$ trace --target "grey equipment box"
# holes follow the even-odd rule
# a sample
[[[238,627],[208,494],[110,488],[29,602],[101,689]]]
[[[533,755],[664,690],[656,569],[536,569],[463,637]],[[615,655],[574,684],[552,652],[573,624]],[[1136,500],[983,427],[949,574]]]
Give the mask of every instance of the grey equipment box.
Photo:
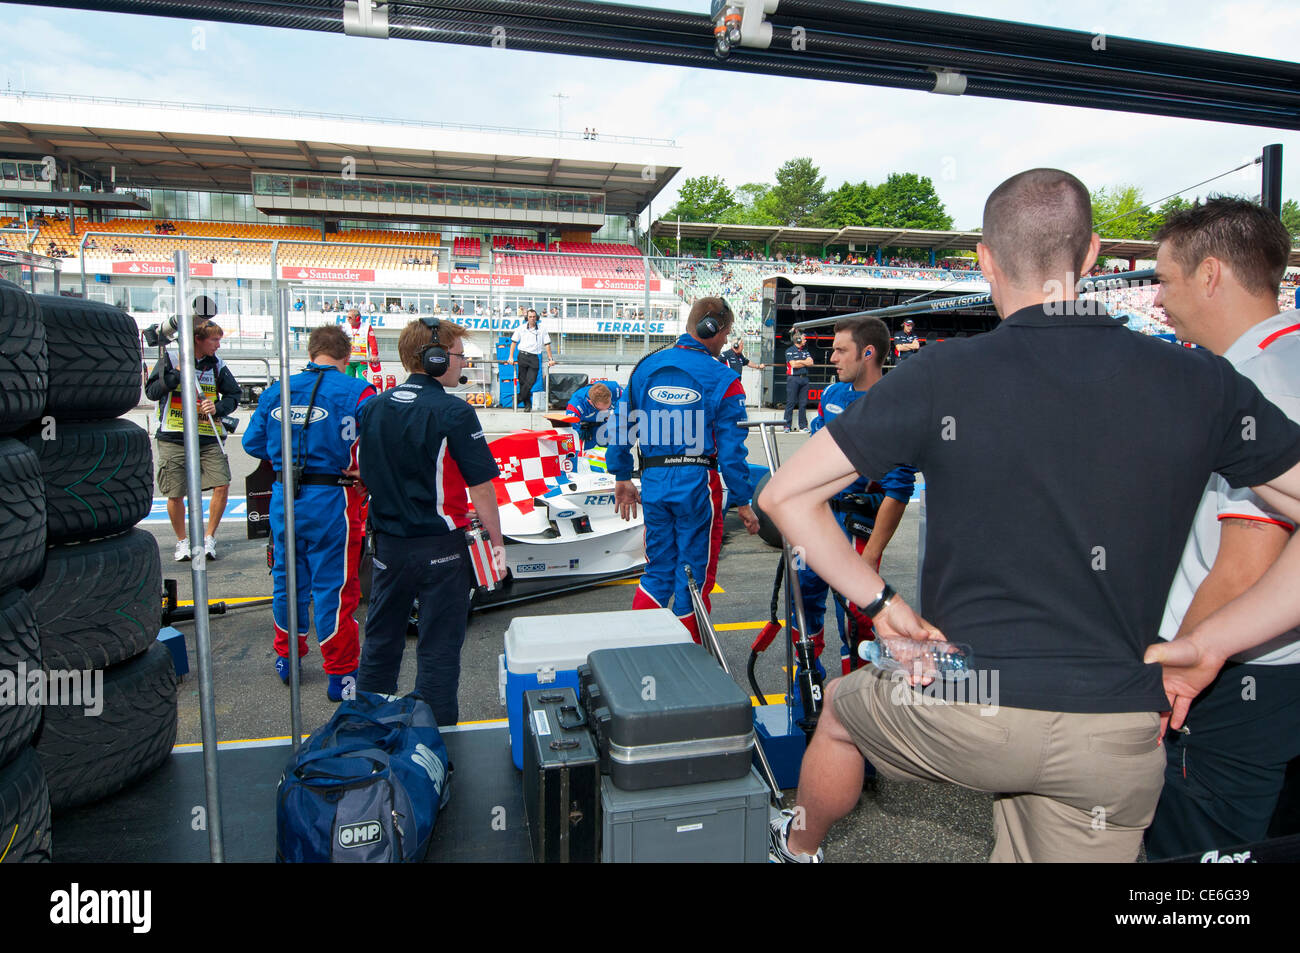
[[[588,664],[578,670],[581,697],[600,751],[602,769],[620,789],[635,790],[742,778],[749,773],[754,743],[753,710],[749,697],[701,646],[687,643],[596,650],[588,655]]]
[[[753,769],[744,778],[630,792],[616,787],[608,776],[601,779],[602,833],[601,861],[605,863],[706,862],[735,863],[764,863],[768,858],[769,789]]]

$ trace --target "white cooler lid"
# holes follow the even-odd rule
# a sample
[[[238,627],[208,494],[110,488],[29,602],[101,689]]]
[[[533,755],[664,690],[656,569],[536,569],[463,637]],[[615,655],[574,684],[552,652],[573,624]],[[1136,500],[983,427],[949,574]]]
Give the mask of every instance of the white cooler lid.
[[[514,618],[504,636],[507,671],[519,675],[535,675],[543,666],[560,671],[575,669],[586,662],[588,654],[596,649],[681,643],[693,641],[686,629],[668,609],[656,609],[582,613]]]

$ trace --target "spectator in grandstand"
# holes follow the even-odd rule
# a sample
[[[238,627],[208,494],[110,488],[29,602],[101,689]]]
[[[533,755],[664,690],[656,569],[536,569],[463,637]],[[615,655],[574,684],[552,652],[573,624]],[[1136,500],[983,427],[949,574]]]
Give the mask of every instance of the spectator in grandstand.
[[[900,333],[894,335],[892,341],[899,362],[911,357],[921,349],[921,343],[914,331],[914,322],[910,319],[904,319]]]
[[[297,542],[297,627],[299,659],[308,654],[307,635],[312,613],[328,682],[327,695],[331,701],[342,701],[349,686],[355,688],[359,657],[358,627],[354,615],[360,600],[359,568],[364,534],[364,488],[354,485],[358,470],[357,423],[365,401],[374,396],[375,389],[365,381],[344,377],[352,345],[346,332],[335,324],[316,326],[308,340],[309,365],[288,381],[293,396],[309,394],[308,405],[325,410],[324,425],[310,426],[307,420],[294,421],[290,456],[303,468],[295,490],[294,530]],[[283,480],[278,477],[272,487],[270,519],[273,548],[273,624],[276,673],[287,684],[290,678]],[[241,443],[247,452],[279,469],[283,458],[282,428],[271,415],[280,408],[280,384],[277,380],[264,391]]]
[[[810,385],[809,378],[809,369],[814,363],[814,359],[805,347],[806,339],[802,331],[795,330],[791,337],[791,346],[786,349],[786,399],[784,417],[784,432],[791,432],[794,411],[797,404],[799,415],[799,431],[808,430],[807,411],[807,393]]]
[[[297,298],[294,304],[294,310],[300,312],[304,311],[305,307],[305,301],[301,298]]]
[[[832,683],[800,776],[801,826],[791,829],[794,811],[772,825],[773,859],[812,861],[831,823],[858,803],[864,755],[889,779],[945,780],[996,794],[993,860],[1134,860],[1165,780],[1160,713],[1170,709],[1159,668],[1144,663],[1197,503],[1212,471],[1236,486],[1269,485],[1271,498],[1300,514],[1300,429],[1224,361],[1204,350],[1172,348],[1135,333],[1075,296],[1076,279],[1094,263],[1099,248],[1087,188],[1067,172],[1036,168],[1001,183],[986,202],[979,254],[1003,328],[927,351],[883,379],[775,472],[761,503],[791,544],[802,547],[809,565],[871,618],[897,658],[920,661],[918,640],[967,642],[976,671],[999,674],[996,690],[986,678],[974,701],[918,704],[925,668],[896,683],[872,666]],[[904,460],[926,475],[929,514],[921,589],[926,622],[852,551],[825,503],[852,475],[882,472]],[[1242,417],[1257,425],[1244,434]]]
[[[1300,628],[1293,628],[1259,647],[1233,656],[1192,703],[1184,721],[1190,733],[1170,732],[1165,739],[1165,783],[1155,816],[1145,838],[1148,859],[1158,860],[1265,839],[1290,759],[1300,757]],[[1165,308],[1180,340],[1200,345],[1227,359],[1295,422],[1300,420],[1300,312],[1278,313],[1278,284],[1292,247],[1290,237],[1276,214],[1245,200],[1218,197],[1171,216],[1160,231],[1156,267],[1159,290],[1154,303]],[[1206,487],[1168,597],[1159,634],[1165,640],[1186,637],[1200,621],[1255,583],[1279,556],[1297,524],[1248,488],[1234,489],[1216,473]],[[1178,694],[1177,684],[1167,678],[1165,687],[1171,698]]]
[[[240,391],[239,385],[229,368],[217,355],[224,331],[208,317],[216,312],[215,303],[204,295],[195,301],[194,332],[195,371],[203,396],[198,402],[200,489],[212,491],[207,529],[202,549],[208,558],[217,559],[215,538],[228,498],[231,471],[213,426],[237,407]],[[156,434],[157,490],[167,501],[168,516],[177,538],[174,557],[177,562],[191,559],[191,542],[186,538],[185,499],[187,490],[185,464],[184,428],[179,357],[165,350],[146,382],[146,398],[158,402],[159,425]]]
[[[541,328],[538,312],[530,307],[525,314],[525,324],[517,327],[512,334],[510,351],[506,362],[507,366],[515,366],[517,354],[519,368],[517,381],[516,408],[531,411],[533,390],[538,378],[540,367],[540,354],[545,350],[548,369],[556,364],[551,351],[551,341],[547,332]]]

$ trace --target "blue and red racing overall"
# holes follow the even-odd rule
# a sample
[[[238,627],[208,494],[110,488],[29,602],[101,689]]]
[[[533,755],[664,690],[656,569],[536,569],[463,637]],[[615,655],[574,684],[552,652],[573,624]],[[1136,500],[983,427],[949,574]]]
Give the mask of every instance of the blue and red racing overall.
[[[308,605],[312,604],[325,673],[339,677],[356,671],[359,659],[358,627],[354,614],[360,599],[359,568],[364,531],[363,494],[342,472],[357,467],[357,435],[363,402],[375,394],[375,388],[364,379],[353,378],[331,366],[309,363],[304,371],[290,377],[293,435],[292,456],[302,474],[294,508],[299,655],[307,655]],[[270,461],[277,473],[271,496],[270,517],[273,546],[273,618],[276,655],[288,659],[286,564],[284,531],[280,386],[278,380],[264,391],[242,441],[244,449],[254,457]]]
[[[614,414],[599,429],[596,440],[607,445],[606,468],[618,481],[630,480],[633,469],[631,446],[639,442],[643,468],[640,493],[644,517],[647,566],[634,596],[633,609],[666,607],[674,595],[673,611],[698,643],[700,639],[682,563],[689,564],[708,608],[723,536],[723,478],[733,505],[749,504],[752,493],[744,443],[746,432],[736,424],[746,419],[745,397],[738,375],[713,357],[706,347],[690,334],[681,335],[675,345],[650,354],[635,369]]]
[[[906,504],[913,495],[916,471],[913,467],[901,466],[890,471],[877,482],[862,476],[829,501],[837,521],[850,538],[859,554],[864,551],[870,531],[874,527],[875,513],[886,497]],[[828,584],[809,567],[805,566],[797,571],[806,620],[818,659],[824,648],[824,621]],[[829,386],[822,394],[818,415],[811,423],[810,429],[814,434],[868,392],[855,390],[851,382],[840,381]],[[837,604],[836,616],[841,639],[841,670],[846,675],[851,669],[854,646],[850,646],[843,612]],[[867,616],[858,614],[859,640],[870,636],[871,630]],[[797,642],[800,634],[791,624],[792,638]],[[825,675],[819,659],[816,667]]]
[[[599,424],[607,419],[621,399],[623,392],[622,386],[611,380],[599,380],[578,389],[569,400],[566,407],[566,415],[577,419],[574,428],[581,444],[578,448],[579,452],[597,444],[595,436]],[[604,385],[610,392],[611,402],[609,410],[598,409],[589,399],[590,390],[598,384]]]

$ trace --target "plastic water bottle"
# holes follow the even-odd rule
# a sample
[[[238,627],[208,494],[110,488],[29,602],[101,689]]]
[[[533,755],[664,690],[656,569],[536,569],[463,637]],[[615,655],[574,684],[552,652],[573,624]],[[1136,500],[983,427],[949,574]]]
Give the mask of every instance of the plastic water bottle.
[[[904,637],[882,637],[878,634],[875,639],[861,642],[859,649],[860,658],[885,671],[921,676],[925,678],[964,679],[973,674],[973,655],[969,645],[937,641],[919,641]]]

